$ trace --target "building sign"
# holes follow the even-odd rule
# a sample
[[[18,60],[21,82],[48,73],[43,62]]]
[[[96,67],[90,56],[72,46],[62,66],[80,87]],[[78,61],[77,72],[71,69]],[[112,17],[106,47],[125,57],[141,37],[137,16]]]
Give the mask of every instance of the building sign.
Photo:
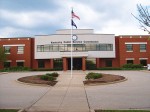
[[[73,43],[84,44],[95,44],[100,42],[98,41],[73,41]],[[49,43],[54,44],[70,44],[72,42],[70,41],[52,41]]]

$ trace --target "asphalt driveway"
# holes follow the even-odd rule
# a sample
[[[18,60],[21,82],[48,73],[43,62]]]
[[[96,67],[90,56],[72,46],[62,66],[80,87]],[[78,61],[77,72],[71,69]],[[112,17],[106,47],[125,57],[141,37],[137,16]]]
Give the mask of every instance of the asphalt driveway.
[[[90,106],[91,109],[146,109],[150,110],[150,72],[146,71],[97,71],[97,72],[113,74],[125,76],[128,80],[124,82],[114,84],[106,85],[94,86],[90,86],[86,87],[86,91],[87,93],[88,99]]]
[[[18,72],[14,73],[0,74],[0,108],[8,108],[15,109],[15,108],[19,109],[26,108],[32,105],[33,104],[42,97],[45,93],[51,89],[51,87],[46,87],[27,85],[21,84],[15,81],[18,79],[18,78],[26,76],[37,75],[44,74],[44,72]]]
[[[87,96],[87,101],[90,110],[99,109],[150,109],[150,72],[140,71],[94,71],[92,72],[97,72],[113,74],[125,76],[128,80],[124,82],[113,84],[106,85],[92,86],[86,86],[85,89],[85,93]],[[20,77],[34,75],[38,75],[43,74],[48,72],[23,72],[17,73],[19,72],[16,73],[0,74],[0,108],[21,108],[19,109],[30,107],[38,104],[44,100],[44,96],[47,97],[47,95],[51,94],[52,88],[54,87],[47,87],[37,86],[27,85],[21,84],[15,81]],[[82,80],[77,80],[77,78],[81,78],[82,79],[85,77],[85,73],[90,72],[88,71],[85,72],[81,71],[73,71],[73,78],[75,79],[72,83],[76,85],[81,84]],[[74,86],[69,86],[69,89],[63,89],[63,91],[68,91],[61,102],[65,102],[60,105],[65,105],[67,108],[67,104],[71,104],[70,100],[68,99],[70,94],[70,91],[74,91],[77,87],[73,85]],[[66,76],[67,80],[71,80],[68,70],[68,72],[58,72],[63,75],[58,79],[61,81],[61,77],[64,81],[62,82],[66,83],[65,78]],[[67,83],[65,87],[68,86]],[[78,94],[79,92],[76,91]],[[78,76],[75,75],[78,74]],[[62,76],[64,75],[65,77]],[[77,95],[72,95],[75,96]],[[78,102],[81,103],[83,102]]]

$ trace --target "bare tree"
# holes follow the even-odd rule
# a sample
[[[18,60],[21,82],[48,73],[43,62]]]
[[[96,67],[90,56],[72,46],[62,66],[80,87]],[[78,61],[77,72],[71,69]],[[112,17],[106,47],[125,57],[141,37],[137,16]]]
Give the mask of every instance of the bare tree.
[[[138,17],[132,14],[139,22],[140,24],[140,28],[145,31],[147,31],[150,35],[150,14],[147,7],[143,7],[140,3],[138,6],[137,4],[137,9],[139,14]]]

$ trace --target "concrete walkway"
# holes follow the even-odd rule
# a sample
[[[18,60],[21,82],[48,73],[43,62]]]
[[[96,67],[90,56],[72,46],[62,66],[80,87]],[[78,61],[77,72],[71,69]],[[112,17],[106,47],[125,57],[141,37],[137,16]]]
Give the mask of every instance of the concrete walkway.
[[[70,76],[70,72],[65,72],[61,75],[60,75],[58,80],[59,82],[51,89],[40,99],[37,102],[27,109],[25,109],[29,112],[49,112],[89,112],[89,107],[88,103],[85,89],[83,83],[83,81],[85,77],[85,73],[81,71],[77,72],[76,71],[74,75],[73,73],[73,77]]]

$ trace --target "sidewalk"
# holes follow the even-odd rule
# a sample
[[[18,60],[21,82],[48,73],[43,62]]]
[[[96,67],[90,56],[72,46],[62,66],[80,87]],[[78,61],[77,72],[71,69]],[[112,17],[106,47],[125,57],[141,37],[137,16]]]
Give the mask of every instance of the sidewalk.
[[[72,78],[71,79],[70,72],[62,72],[64,73],[60,75],[58,79],[58,83],[51,89],[40,99],[37,102],[27,109],[28,112],[47,112],[45,111],[54,112],[89,112],[89,108],[86,96],[85,87],[84,89],[83,81],[85,77],[85,73],[82,71],[78,72],[75,72],[75,75],[74,73]]]

